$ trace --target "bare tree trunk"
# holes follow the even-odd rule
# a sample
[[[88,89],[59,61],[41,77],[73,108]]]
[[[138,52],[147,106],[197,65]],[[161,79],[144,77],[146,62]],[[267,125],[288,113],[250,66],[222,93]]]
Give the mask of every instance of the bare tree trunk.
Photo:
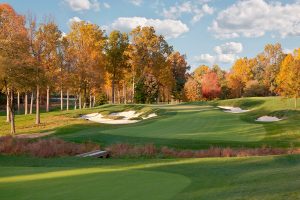
[[[90,95],[89,98],[89,108],[92,108],[92,95]]]
[[[50,88],[51,87],[47,86],[47,93],[46,106],[46,112],[49,112],[50,98]]]
[[[69,90],[67,90],[67,108],[65,109],[69,110]]]
[[[28,94],[26,91],[25,94],[24,105],[25,115],[29,114],[28,113]]]
[[[6,112],[7,117],[6,122],[10,123],[10,111],[9,107],[10,99],[10,93],[9,89],[7,90],[6,99],[7,99]]]
[[[114,78],[113,76],[112,85],[112,104],[115,104],[115,83]]]
[[[33,112],[33,104],[34,94],[32,90],[31,96],[30,109],[30,114],[34,113]]]
[[[96,97],[97,96],[93,96],[93,105],[91,106],[95,107]]]
[[[17,92],[17,108],[19,114],[20,111],[20,92]]]
[[[124,82],[123,87],[123,94],[124,100],[124,104],[127,104],[127,92],[126,85]]]
[[[77,104],[78,96],[77,94],[75,99],[74,106],[74,110],[77,110]]]
[[[121,102],[120,90],[118,86],[118,91],[117,89],[118,93],[118,104],[122,103]]]
[[[60,94],[60,98],[61,110],[63,110],[63,90],[61,87]]]
[[[10,116],[11,132],[11,134],[14,135],[15,133],[15,126],[14,111],[14,93],[12,89],[10,92],[9,104]]]
[[[40,88],[41,87],[37,86],[36,97],[36,122],[35,122],[37,125],[40,124],[40,102],[39,97],[40,99],[39,94],[40,96],[39,92]]]
[[[82,109],[82,103],[81,94],[79,94],[79,109]]]
[[[135,89],[135,79],[133,76],[132,89],[132,103],[134,103]]]

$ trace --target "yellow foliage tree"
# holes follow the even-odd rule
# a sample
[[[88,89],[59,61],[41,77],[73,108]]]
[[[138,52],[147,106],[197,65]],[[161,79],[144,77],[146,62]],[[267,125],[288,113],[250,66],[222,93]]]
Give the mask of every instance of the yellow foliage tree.
[[[300,49],[299,49],[295,51],[295,58],[292,54],[288,54],[283,61],[280,67],[280,70],[277,76],[276,81],[278,86],[277,89],[280,94],[287,97],[293,97],[295,100],[295,109],[297,109],[297,99],[299,98],[300,94],[300,58],[298,53],[296,52],[300,52]]]

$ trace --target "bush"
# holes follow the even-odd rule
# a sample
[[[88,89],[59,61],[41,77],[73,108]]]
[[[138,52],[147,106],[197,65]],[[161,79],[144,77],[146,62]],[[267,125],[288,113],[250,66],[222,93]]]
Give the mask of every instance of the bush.
[[[219,157],[235,157],[258,156],[274,155],[291,154],[300,154],[300,149],[292,148],[282,149],[284,148],[274,148],[263,146],[259,148],[254,148],[248,149],[244,148],[236,149],[229,148],[212,147],[208,149],[202,150],[177,150],[167,147],[156,148],[153,144],[149,144],[142,146],[136,146],[128,144],[114,144],[107,148],[106,150],[110,151],[112,157],[120,158],[121,157],[153,157],[176,158],[196,158]]]
[[[97,95],[96,98],[95,106],[98,106],[103,105],[108,103],[108,101],[107,97],[105,93],[101,93]]]
[[[244,96],[249,97],[266,96],[268,92],[268,90],[265,86],[261,84],[256,80],[252,80],[252,81],[247,82],[246,86],[244,90]]]
[[[66,142],[63,140],[55,138],[49,139],[41,139],[34,141],[27,139],[17,139],[10,136],[0,137],[0,154],[11,155],[29,155],[39,157],[45,157],[43,158],[62,156],[73,156],[78,154],[85,153],[91,151],[100,149],[99,145],[88,142],[83,144],[79,144],[68,142]]]

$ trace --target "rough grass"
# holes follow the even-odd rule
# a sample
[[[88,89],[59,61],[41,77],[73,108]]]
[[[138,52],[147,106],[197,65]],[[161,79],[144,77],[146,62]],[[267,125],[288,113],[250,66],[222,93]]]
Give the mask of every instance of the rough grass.
[[[0,156],[0,199],[12,199],[16,200],[31,199],[111,199],[135,199],[150,200],[154,199],[165,200],[169,199],[180,200],[208,200],[212,199],[225,200],[241,200],[245,199],[258,200],[295,200],[300,199],[300,156],[277,156],[242,158],[221,158],[199,159],[125,159],[90,159],[68,158],[41,159],[26,157],[12,157]]]

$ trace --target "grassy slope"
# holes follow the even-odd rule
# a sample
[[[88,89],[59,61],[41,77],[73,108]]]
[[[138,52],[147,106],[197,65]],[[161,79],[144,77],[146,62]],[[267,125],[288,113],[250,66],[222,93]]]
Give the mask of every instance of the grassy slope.
[[[300,156],[291,156],[240,158],[187,159],[177,160],[110,160],[67,158],[41,159],[21,157],[7,157],[1,156],[0,161],[0,199],[73,199],[158,199],[165,200],[169,199],[202,200],[208,200],[212,199],[225,200],[249,199],[256,200],[285,200],[290,199],[295,200],[300,199]]]
[[[287,147],[291,145],[300,146],[300,116],[299,111],[292,111],[293,105],[293,100],[286,100],[279,98],[269,97],[271,98],[249,98],[201,103],[174,105],[119,105],[115,106],[107,105],[91,110],[90,109],[64,112],[57,111],[42,114],[42,126],[37,127],[32,125],[34,116],[17,116],[17,129],[18,133],[26,133],[56,130],[56,136],[72,141],[81,142],[89,140],[100,143],[102,145],[108,145],[112,143],[123,142],[139,144],[150,143],[178,148],[194,149],[207,148],[211,146],[252,147],[266,144],[278,147]],[[132,109],[148,112],[159,111],[159,117],[155,119],[150,119],[137,124],[125,125],[108,125],[92,123],[74,118],[80,114],[96,112],[101,112],[105,114],[111,112]],[[240,114],[225,113],[219,109],[215,109],[212,105],[233,105],[252,110],[251,112]],[[268,114],[288,118],[280,122],[270,123],[261,123],[255,122],[256,117]],[[9,127],[5,122],[5,116],[0,116],[1,133],[8,132]]]
[[[212,102],[208,105],[229,105],[238,106],[252,110],[251,112],[240,114],[225,113],[222,111],[213,107],[208,107],[207,103],[186,104],[173,106],[169,105],[162,106],[158,105],[151,107],[162,109],[165,111],[158,119],[154,119],[131,125],[114,126],[108,125],[91,124],[87,125],[83,128],[77,125],[67,127],[57,130],[58,136],[68,140],[79,142],[86,140],[96,141],[104,145],[118,142],[137,143],[154,143],[158,145],[165,145],[177,148],[198,149],[203,148],[207,148],[211,146],[254,147],[265,145],[269,145],[277,147],[300,146],[300,115],[299,111],[291,111],[293,104],[292,100],[284,100],[280,98],[247,98],[240,99]],[[255,122],[256,118],[264,115],[277,115],[286,119],[280,122],[268,123],[263,123]]]

